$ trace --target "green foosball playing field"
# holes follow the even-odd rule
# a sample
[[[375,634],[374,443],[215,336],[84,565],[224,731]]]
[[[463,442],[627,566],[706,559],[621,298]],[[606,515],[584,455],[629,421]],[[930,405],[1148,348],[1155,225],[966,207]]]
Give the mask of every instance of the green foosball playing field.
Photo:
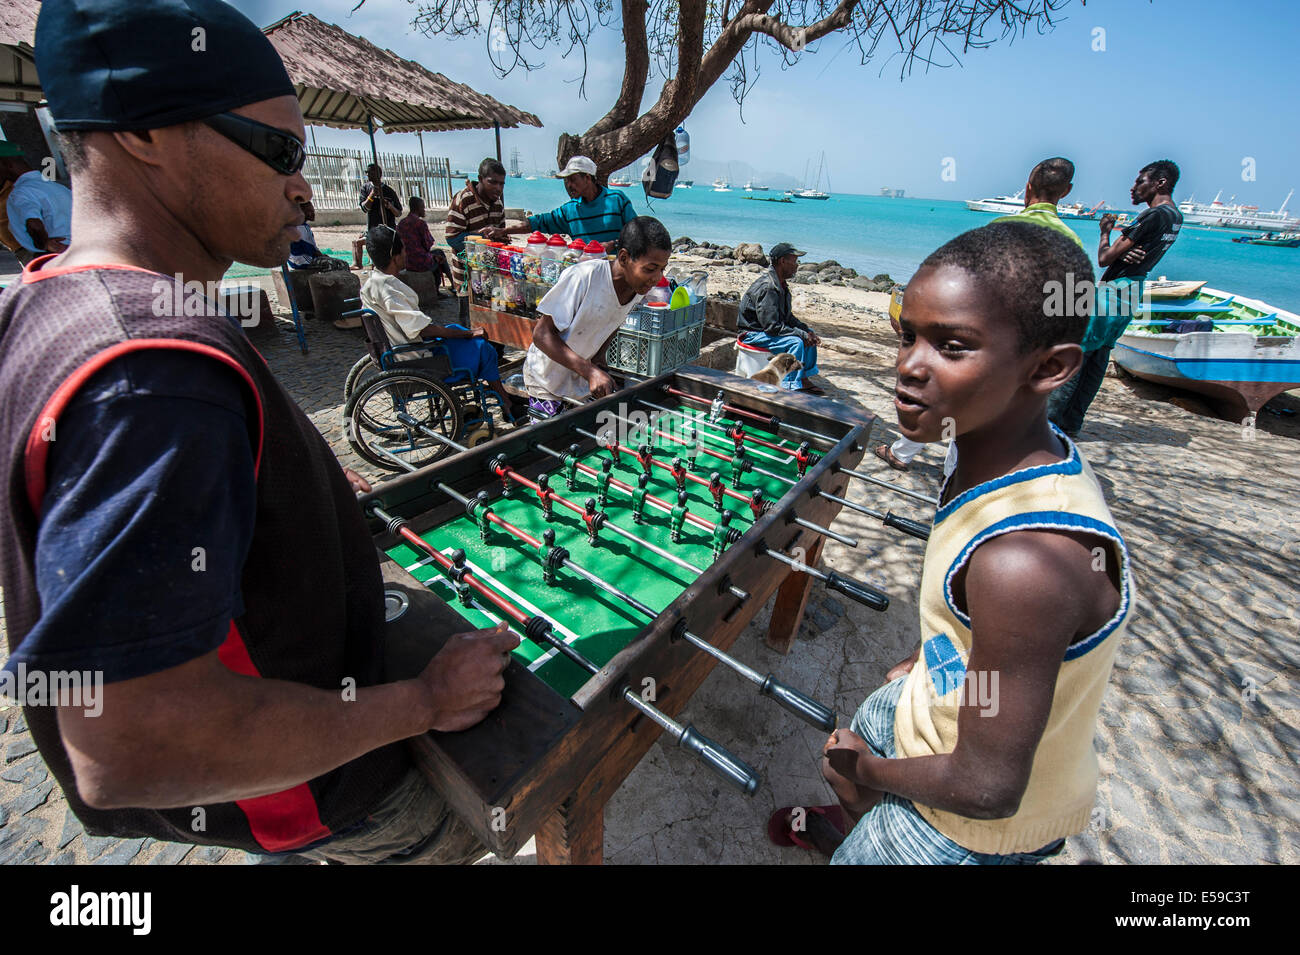
[[[544,584],[540,551],[500,527],[489,526],[487,544],[482,543],[478,521],[464,513],[419,535],[446,555],[463,548],[467,565],[477,579],[524,609],[550,620],[557,635],[602,667],[650,622],[644,614],[564,568],[556,569],[554,585]],[[583,516],[554,501],[552,520],[548,524],[536,492],[513,483],[509,497],[497,497],[489,503],[494,514],[540,540],[548,528],[555,532],[555,545],[567,549],[571,560],[658,612],[675,600],[697,575],[603,527],[595,545],[590,543]],[[629,494],[611,485],[603,511],[609,521],[704,570],[713,563],[713,533],[687,520],[682,521],[679,544],[670,540],[670,514],[646,499],[640,524],[635,523],[633,502]],[[429,557],[405,543],[387,550],[388,555],[477,627],[494,627],[503,617],[475,594],[471,607],[459,602],[454,584]],[[570,697],[590,678],[584,670],[552,649],[524,640],[514,652],[517,659],[561,695]],[[750,470],[733,488],[731,463],[700,451],[692,473],[707,480],[715,470],[726,487],[748,496],[758,487],[772,503],[784,496],[790,484]],[[566,487],[564,462],[552,458],[549,489],[581,507],[599,494],[598,477],[577,469],[575,490]],[[631,454],[593,448],[579,455],[581,464],[600,470],[604,459],[616,458],[612,478],[635,488],[644,468]],[[652,440],[657,459],[669,463],[688,449],[662,434],[647,438],[645,429],[629,430],[627,446],[638,447]],[[709,487],[687,480],[688,513],[716,524],[719,517]],[[756,467],[797,480],[796,464],[775,451],[749,448],[746,453]],[[672,505],[678,504],[677,484],[669,471],[654,465],[647,491]],[[718,430],[700,422],[696,425],[702,447],[730,457],[735,445]],[[731,526],[743,532],[753,520],[747,503],[724,495],[723,506],[732,513]],[[664,417],[659,428],[679,436],[682,419]],[[706,416],[691,415],[698,423]]]

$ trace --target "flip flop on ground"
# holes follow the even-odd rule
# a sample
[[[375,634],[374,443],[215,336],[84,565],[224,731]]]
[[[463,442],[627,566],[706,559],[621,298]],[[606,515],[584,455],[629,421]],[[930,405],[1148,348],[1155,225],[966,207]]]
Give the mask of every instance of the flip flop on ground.
[[[807,832],[815,826],[825,825],[834,830],[841,840],[845,834],[845,821],[842,808],[837,804],[801,807],[789,806],[777,809],[769,818],[767,825],[767,835],[771,843],[782,848],[795,846],[812,851],[819,851],[815,845],[801,838],[791,827],[791,818],[797,809],[803,808],[805,827],[803,831]]]
[[[908,463],[902,461],[895,456],[888,445],[882,444],[874,448],[875,455],[885,462],[892,468],[899,471],[908,471],[910,466]]]

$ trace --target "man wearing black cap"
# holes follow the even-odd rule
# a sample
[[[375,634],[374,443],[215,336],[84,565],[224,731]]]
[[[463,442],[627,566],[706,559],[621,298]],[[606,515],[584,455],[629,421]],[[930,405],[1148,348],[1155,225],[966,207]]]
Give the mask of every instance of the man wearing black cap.
[[[822,396],[825,392],[807,380],[818,372],[816,349],[821,340],[806,324],[793,316],[788,282],[797,272],[799,258],[806,253],[783,241],[770,249],[770,269],[758,278],[742,296],[738,316],[738,328],[746,344],[766,349],[774,353],[791,353],[800,361],[802,367],[786,376],[780,384],[787,389]]]
[[[11,672],[83,675],[103,685],[94,709],[27,701],[24,712],[34,739],[80,820],[92,834],[191,842],[341,861],[468,861],[484,849],[413,767],[400,741],[431,729],[459,730],[479,722],[499,701],[505,656],[518,640],[502,630],[455,635],[416,680],[383,682],[383,588],[372,542],[352,492],[366,483],[340,467],[324,441],[230,319],[194,290],[219,280],[234,260],[269,268],[285,261],[311,190],[301,175],[304,129],[293,87],[272,45],[254,25],[221,0],[45,0],[36,29],[35,59],[74,180],[72,245],[65,252],[36,259],[0,299],[0,437],[5,454],[0,551]]]

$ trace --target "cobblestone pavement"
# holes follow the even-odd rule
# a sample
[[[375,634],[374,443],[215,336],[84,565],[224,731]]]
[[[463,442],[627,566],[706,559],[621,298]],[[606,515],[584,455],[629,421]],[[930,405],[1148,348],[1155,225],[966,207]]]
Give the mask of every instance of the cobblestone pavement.
[[[1095,739],[1103,776],[1091,830],[1070,840],[1056,863],[1300,863],[1300,800],[1296,756],[1300,749],[1300,637],[1293,579],[1300,556],[1300,521],[1293,506],[1300,417],[1261,416],[1255,432],[1171,404],[1167,390],[1107,378],[1079,442],[1106,485],[1110,502],[1131,549],[1139,593],[1129,633],[1110,684]],[[731,862],[803,864],[819,861],[799,850],[777,850],[762,835],[766,816],[780,805],[830,802],[816,762],[823,735],[799,725],[719,669],[687,707],[693,722],[761,770],[765,783],[753,800],[719,790],[712,776],[674,748],[657,745],[613,798],[606,811],[606,858],[611,862]],[[828,544],[824,563],[864,578],[894,596],[889,611],[880,615],[814,590],[797,646],[788,657],[776,656],[761,643],[769,612],[765,609],[736,644],[736,655],[835,704],[843,723],[891,666],[914,648],[922,543],[885,530],[860,514],[844,514],[835,528],[863,539],[856,551]],[[254,860],[244,853],[143,840],[100,839],[84,835],[34,748],[19,710],[0,709],[0,863],[240,864]],[[347,465],[376,481],[383,476],[352,454],[339,426],[342,376],[362,351],[360,335],[308,322],[309,355],[300,355],[290,324],[283,322],[253,339],[268,362]],[[826,341],[820,363],[831,396],[876,411],[892,424],[893,341],[883,316],[812,294],[809,313]],[[941,453],[929,448],[906,475],[881,474],[916,490],[936,493]],[[908,500],[857,484],[852,498],[910,516],[923,516]],[[1288,394],[1275,404],[1300,410],[1300,401]]]

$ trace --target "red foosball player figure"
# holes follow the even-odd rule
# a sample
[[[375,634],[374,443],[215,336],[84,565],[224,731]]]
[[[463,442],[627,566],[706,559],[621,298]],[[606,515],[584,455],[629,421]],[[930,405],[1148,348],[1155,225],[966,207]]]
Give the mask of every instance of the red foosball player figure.
[[[687,471],[680,457],[673,459],[671,465],[671,473],[677,485],[678,491],[684,491],[687,478]]]
[[[715,471],[711,473],[708,486],[713,498],[715,509],[722,512],[723,504],[724,486],[722,482],[720,473]]]

